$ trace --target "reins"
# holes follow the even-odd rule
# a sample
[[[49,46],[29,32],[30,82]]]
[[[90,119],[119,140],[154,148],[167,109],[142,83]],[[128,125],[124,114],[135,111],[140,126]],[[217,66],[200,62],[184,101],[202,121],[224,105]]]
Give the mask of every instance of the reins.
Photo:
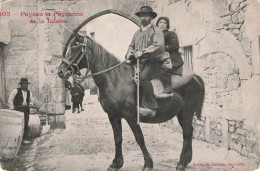
[[[107,69],[93,74],[84,76],[82,77],[78,77],[81,79],[85,79],[91,77],[96,76],[109,71],[121,65],[127,61],[125,60]]]
[[[83,56],[85,56],[87,61],[88,66],[87,67],[87,71],[85,75],[85,76],[80,77],[80,75],[78,78],[83,80],[88,78],[102,74],[114,69],[117,67],[118,67],[123,64],[128,60],[126,59],[123,61],[109,68],[99,72],[91,74],[92,75],[87,75],[90,71],[93,65],[95,59],[92,61],[91,62],[92,63],[90,67],[90,59],[87,56],[85,47],[86,48],[91,48],[86,45],[87,44],[81,43],[77,43],[78,47],[80,45],[82,48],[82,52],[83,52],[80,57],[77,61],[77,62],[73,64],[73,62],[76,60],[74,59],[71,61],[67,60],[69,59],[64,58],[63,61],[64,62],[70,65],[70,66],[72,65],[77,67],[77,71],[78,69],[78,65],[81,60],[82,60]],[[77,56],[79,53],[76,55]]]

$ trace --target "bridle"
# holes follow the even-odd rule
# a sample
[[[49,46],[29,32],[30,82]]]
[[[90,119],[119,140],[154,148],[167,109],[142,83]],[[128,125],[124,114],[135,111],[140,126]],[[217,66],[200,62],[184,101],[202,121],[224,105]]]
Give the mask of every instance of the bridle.
[[[89,73],[92,67],[95,60],[95,57],[93,60],[87,53],[87,49],[89,49],[91,53],[91,56],[93,56],[93,53],[91,47],[87,45],[88,38],[84,37],[84,42],[82,43],[76,42],[77,45],[72,47],[66,54],[65,58],[62,59],[62,63],[63,62],[67,64],[66,70],[71,71],[69,70],[70,68],[72,72],[71,74],[72,76],[76,74],[73,73],[75,73],[79,76],[81,76],[80,70],[78,66],[81,60],[85,57],[87,62],[87,69],[86,76]],[[70,54],[73,48],[74,49],[79,49],[77,48],[81,48],[81,51],[79,51],[74,55],[75,57],[70,60],[66,58],[67,54]],[[81,53],[80,57],[78,57],[80,53]],[[90,38],[89,40],[91,40]]]
[[[73,73],[76,73],[77,74],[79,79],[83,80],[84,79],[98,75],[109,71],[117,67],[126,62],[126,60],[123,61],[109,68],[99,72],[89,75],[88,74],[91,70],[95,61],[95,58],[93,58],[93,51],[92,47],[88,46],[88,41],[93,41],[87,37],[84,37],[84,39],[83,43],[77,42],[76,43],[77,45],[72,47],[69,51],[71,51],[72,49],[79,48],[80,46],[81,50],[75,55],[76,57],[71,60],[71,61],[65,57],[62,61],[67,64],[66,70],[70,71],[69,68],[70,68],[72,72],[71,74],[72,76],[76,75]],[[78,66],[80,62],[83,58],[85,56],[87,64],[87,71],[85,75],[85,76],[80,77],[81,75],[80,70]],[[87,49],[89,49],[91,53],[91,58],[87,53]],[[83,52],[82,53],[79,58],[77,58],[80,53],[81,52]],[[66,55],[70,53],[71,52],[68,52]],[[94,59],[91,59],[92,58]]]

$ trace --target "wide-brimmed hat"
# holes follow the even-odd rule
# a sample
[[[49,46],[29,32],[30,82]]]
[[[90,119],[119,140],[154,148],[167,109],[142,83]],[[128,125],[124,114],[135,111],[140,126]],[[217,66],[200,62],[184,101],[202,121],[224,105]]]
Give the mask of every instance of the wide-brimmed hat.
[[[29,83],[27,78],[21,78],[19,83],[17,84],[31,84]]]
[[[149,6],[143,6],[139,9],[141,10],[134,14],[137,15],[139,17],[141,13],[150,13],[154,19],[155,17],[156,19],[157,13],[153,11],[153,9]]]

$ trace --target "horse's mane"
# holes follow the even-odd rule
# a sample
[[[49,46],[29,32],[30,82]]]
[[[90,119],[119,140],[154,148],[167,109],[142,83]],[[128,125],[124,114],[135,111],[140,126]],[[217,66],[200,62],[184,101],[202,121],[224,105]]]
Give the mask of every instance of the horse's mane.
[[[108,68],[109,68],[116,65],[117,64],[121,63],[120,62],[113,54],[109,52],[101,45],[97,42],[93,40],[92,39],[93,45],[93,54],[98,60],[102,60],[104,65]],[[114,84],[121,81],[130,81],[128,80],[132,79],[132,70],[131,66],[128,65],[124,63],[119,66],[107,72],[110,74],[113,84]]]

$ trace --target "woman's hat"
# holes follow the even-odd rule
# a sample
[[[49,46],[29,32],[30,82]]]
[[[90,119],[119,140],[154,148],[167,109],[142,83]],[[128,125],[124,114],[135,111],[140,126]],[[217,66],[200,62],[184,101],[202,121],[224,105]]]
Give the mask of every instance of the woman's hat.
[[[27,78],[21,78],[19,83],[17,84],[31,84],[29,83]]]
[[[171,28],[170,27],[169,17],[168,19],[168,17],[162,16],[163,17],[159,17],[156,23],[156,26],[158,26],[160,20],[162,20],[162,19],[166,21],[167,25],[167,29]]]
[[[142,6],[140,9],[140,11],[134,14],[137,15],[139,18],[140,16],[140,14],[143,13],[150,13],[153,18],[156,18],[157,14],[157,12],[156,14],[150,6]]]

